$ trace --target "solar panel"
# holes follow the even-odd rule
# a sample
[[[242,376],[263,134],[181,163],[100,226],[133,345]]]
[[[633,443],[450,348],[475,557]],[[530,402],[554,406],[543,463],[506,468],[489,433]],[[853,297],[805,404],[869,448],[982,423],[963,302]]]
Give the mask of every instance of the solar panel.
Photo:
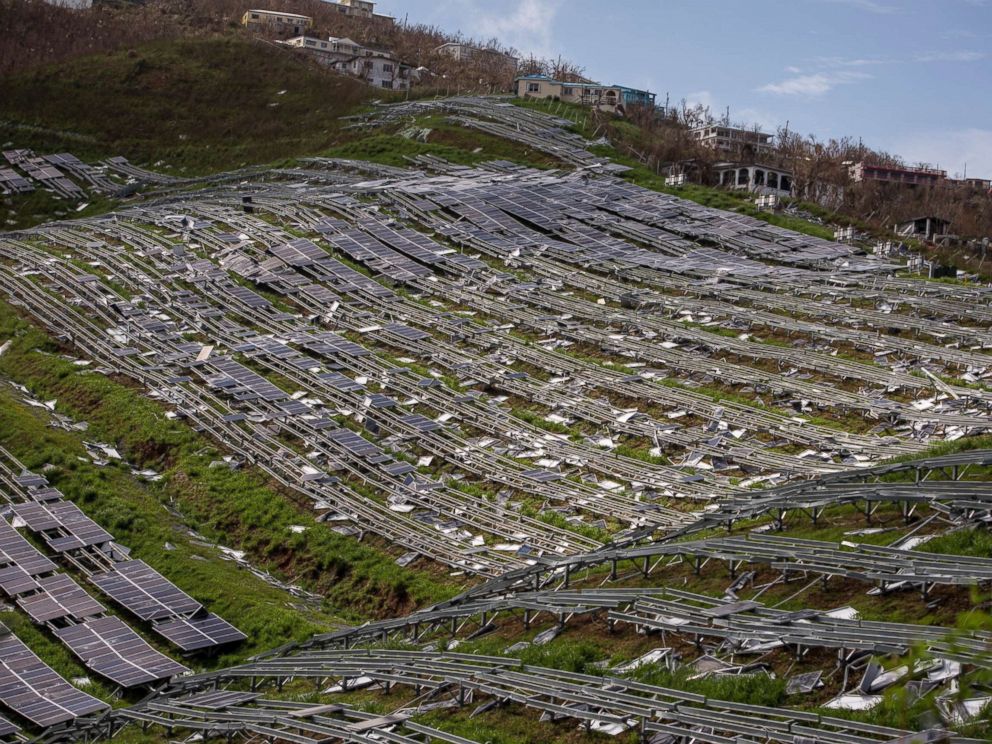
[[[208,384],[214,387],[223,389],[241,397],[246,397],[245,392],[270,402],[287,399],[289,395],[263,377],[231,359],[220,357],[211,357],[210,365],[222,373],[207,380]]]
[[[37,584],[42,591],[36,594],[19,598],[16,603],[37,623],[43,624],[52,620],[70,618],[81,621],[88,617],[103,613],[106,609],[66,574],[56,574],[40,580]]]
[[[390,464],[385,465],[382,467],[383,471],[392,476],[399,476],[417,470],[412,464],[405,462],[395,462]]]
[[[326,437],[346,449],[353,454],[361,457],[381,455],[381,449],[351,430],[342,428],[331,431],[327,433]]]
[[[32,531],[40,533],[52,549],[60,553],[92,545],[99,545],[112,541],[114,537],[82,512],[74,503],[67,501],[54,501],[45,504],[33,502],[17,504],[12,507],[14,512],[21,517]],[[54,536],[46,533],[53,530],[60,530],[69,534]]]
[[[248,289],[238,285],[234,285],[226,288],[227,293],[231,296],[252,308],[265,308],[270,306],[270,302],[264,298]]]
[[[39,586],[31,576],[22,568],[19,565],[13,564],[0,569],[0,587],[7,595],[11,597],[37,590]]]
[[[523,476],[539,482],[546,482],[558,480],[562,478],[562,474],[542,469],[535,469],[531,470],[528,470],[521,473]]]
[[[210,613],[198,618],[177,618],[154,625],[154,631],[185,652],[188,652],[243,641],[247,636],[232,625],[215,614]]]
[[[132,560],[116,564],[112,570],[91,576],[89,580],[105,594],[143,620],[150,621],[197,612],[203,606],[195,600],[183,592],[171,582],[141,560]]]
[[[402,422],[413,427],[422,432],[429,432],[442,428],[441,424],[420,414],[411,414],[400,417]]]
[[[385,331],[392,333],[410,341],[419,341],[430,337],[430,334],[420,330],[412,328],[402,324],[395,323],[388,324],[383,327]]]
[[[347,393],[359,391],[364,389],[364,387],[350,378],[338,372],[326,372],[318,375],[318,378],[324,381],[337,390]]]
[[[6,737],[18,733],[20,729],[4,718],[0,716],[0,737]]]
[[[35,576],[55,571],[56,566],[29,543],[4,520],[0,518],[0,565],[7,565],[14,564],[18,566],[31,576]]]
[[[4,626],[0,624],[0,702],[11,710],[40,727],[47,727],[109,708],[106,704],[75,688],[44,663]]]
[[[156,651],[118,618],[113,616],[106,616],[55,630],[55,635],[79,657],[88,668],[123,687],[130,687],[145,684],[186,672],[186,667]]]

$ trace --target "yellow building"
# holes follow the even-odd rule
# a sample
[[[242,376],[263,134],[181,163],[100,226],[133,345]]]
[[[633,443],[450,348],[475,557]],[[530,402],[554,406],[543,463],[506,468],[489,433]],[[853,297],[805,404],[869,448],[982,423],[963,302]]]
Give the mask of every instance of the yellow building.
[[[274,11],[253,9],[246,11],[242,19],[242,24],[252,30],[273,32],[279,34],[289,34],[295,36],[301,35],[313,26],[313,19],[307,16],[278,11]]]

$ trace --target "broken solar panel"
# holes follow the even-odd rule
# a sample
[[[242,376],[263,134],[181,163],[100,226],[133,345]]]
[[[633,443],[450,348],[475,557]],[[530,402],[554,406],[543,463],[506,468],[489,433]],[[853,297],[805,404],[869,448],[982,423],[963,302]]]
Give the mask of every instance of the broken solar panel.
[[[48,485],[48,481],[44,476],[27,471],[24,471],[23,473],[13,478],[14,482],[18,485],[25,488],[33,488]]]
[[[360,345],[344,338],[332,332],[323,332],[315,334],[301,341],[302,347],[324,356],[333,356],[337,354],[343,354],[356,357],[369,355],[369,351]]]
[[[246,635],[225,620],[214,614],[208,613],[196,618],[176,618],[154,625],[154,631],[185,652],[189,652],[242,641],[246,639]]]
[[[26,193],[34,190],[34,187],[30,180],[22,176],[12,169],[8,168],[0,168],[0,193]]]
[[[47,727],[110,708],[106,704],[75,688],[44,663],[4,626],[0,623],[0,702],[11,710],[40,727]]]
[[[309,240],[300,238],[282,245],[270,247],[269,251],[288,265],[296,267],[309,266],[315,262],[328,258],[327,253]]]
[[[117,617],[107,616],[54,630],[55,635],[90,669],[123,687],[132,687],[171,677],[188,671],[185,667],[155,650]]]
[[[261,697],[261,693],[216,690],[200,693],[179,700],[183,705],[210,710],[221,710],[233,706],[250,702]]]
[[[130,560],[116,564],[112,570],[91,576],[90,581],[115,602],[124,607],[146,622],[198,612],[203,606],[141,560]]]
[[[66,618],[82,621],[89,617],[103,613],[106,609],[94,599],[70,577],[64,574],[57,574],[38,580],[40,592],[27,596],[18,598],[17,603],[36,623],[41,624],[54,620]]]

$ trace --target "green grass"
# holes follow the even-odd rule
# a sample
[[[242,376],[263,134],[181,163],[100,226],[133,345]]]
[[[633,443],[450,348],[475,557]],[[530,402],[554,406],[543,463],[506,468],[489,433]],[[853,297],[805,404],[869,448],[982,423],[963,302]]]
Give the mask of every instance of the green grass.
[[[339,117],[354,110],[371,96],[373,90],[357,80],[319,68],[286,50],[236,34],[230,36],[159,41],[107,54],[86,56],[23,72],[0,80],[0,98],[3,102],[0,138],[44,152],[69,151],[84,159],[121,155],[148,166],[161,161],[161,170],[176,175],[193,175],[318,152],[333,142],[340,129]]]
[[[221,660],[231,662],[291,640],[299,640],[341,624],[339,619],[322,608],[302,609],[292,595],[269,584],[230,561],[222,560],[218,551],[194,543],[183,526],[165,508],[159,499],[158,489],[138,481],[125,466],[98,467],[87,460],[79,435],[47,427],[47,415],[16,400],[12,388],[0,389],[0,442],[31,469],[44,471],[49,481],[116,537],[118,542],[132,549],[132,555],[149,563],[210,609],[248,633],[250,639]]]
[[[975,526],[968,528],[954,531],[940,536],[919,546],[918,550],[925,552],[981,557],[986,558],[992,555],[992,535],[986,527],[980,526]]]
[[[781,678],[773,678],[764,674],[726,675],[712,675],[697,679],[689,679],[694,671],[686,666],[673,671],[659,664],[646,664],[632,672],[631,676],[641,682],[703,695],[717,699],[734,701],[754,705],[772,706],[783,705],[785,698],[785,680]]]
[[[559,161],[523,145],[478,131],[447,123],[445,118],[436,116],[419,118],[413,125],[431,130],[426,142],[407,138],[399,134],[407,125],[400,126],[396,132],[381,132],[361,137],[330,148],[323,152],[324,156],[363,160],[401,167],[413,167],[408,159],[418,155],[432,155],[456,164],[470,166],[493,160],[507,160],[526,166],[542,168],[562,166]]]

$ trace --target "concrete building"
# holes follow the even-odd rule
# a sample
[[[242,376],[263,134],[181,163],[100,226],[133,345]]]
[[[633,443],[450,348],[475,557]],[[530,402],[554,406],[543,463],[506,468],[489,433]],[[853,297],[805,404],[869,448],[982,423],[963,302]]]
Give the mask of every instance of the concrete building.
[[[408,65],[402,64],[397,61],[388,53],[374,51],[370,54],[363,54],[347,59],[335,62],[333,66],[338,71],[361,78],[374,87],[395,90],[409,90],[412,68]]]
[[[871,181],[893,183],[915,186],[920,185],[927,185],[931,186],[939,184],[946,179],[946,171],[937,169],[922,167],[911,167],[884,165],[873,165],[862,161],[849,164],[849,175],[853,182],[860,183]]]
[[[931,241],[939,236],[948,234],[951,225],[950,221],[939,217],[923,216],[897,223],[894,227],[894,232],[901,237],[913,237]]]
[[[519,60],[515,57],[495,49],[474,46],[459,42],[450,42],[437,47],[434,51],[438,54],[451,57],[457,61],[477,60],[482,59],[485,63],[492,64],[516,70]]]
[[[345,74],[361,78],[374,87],[396,90],[408,90],[413,72],[411,66],[400,63],[389,52],[365,47],[349,38],[331,37],[325,39],[303,36],[298,36],[281,43],[288,46],[300,49],[313,56],[315,60]]]
[[[543,75],[525,75],[515,79],[516,95],[522,98],[549,98],[588,106],[622,115],[631,106],[655,107],[655,94],[648,91],[617,85],[606,85],[590,82],[570,82],[558,81]]]
[[[992,191],[992,179],[968,178],[961,179],[955,179],[954,184],[981,191],[987,192]]]
[[[313,26],[313,19],[307,16],[278,11],[252,9],[245,12],[242,19],[242,25],[251,30],[280,34],[290,34],[296,36],[303,34]]]
[[[368,50],[361,45],[348,38],[329,37],[326,40],[307,36],[298,36],[282,42],[288,46],[300,48],[320,56],[334,57],[342,59],[364,54],[367,50],[371,54],[372,50]]]
[[[691,130],[692,136],[703,146],[726,153],[731,153],[742,156],[758,156],[768,154],[774,150],[773,135],[753,130],[749,130],[715,124],[698,127]]]
[[[369,0],[324,0],[324,2],[335,7],[338,12],[352,17],[381,20],[392,22],[396,21],[393,17],[374,13],[375,3]]]
[[[737,190],[744,190],[763,195],[790,196],[792,191],[793,176],[790,171],[774,167],[758,164],[747,164],[735,162],[717,163],[714,167],[718,184],[724,187]]]

